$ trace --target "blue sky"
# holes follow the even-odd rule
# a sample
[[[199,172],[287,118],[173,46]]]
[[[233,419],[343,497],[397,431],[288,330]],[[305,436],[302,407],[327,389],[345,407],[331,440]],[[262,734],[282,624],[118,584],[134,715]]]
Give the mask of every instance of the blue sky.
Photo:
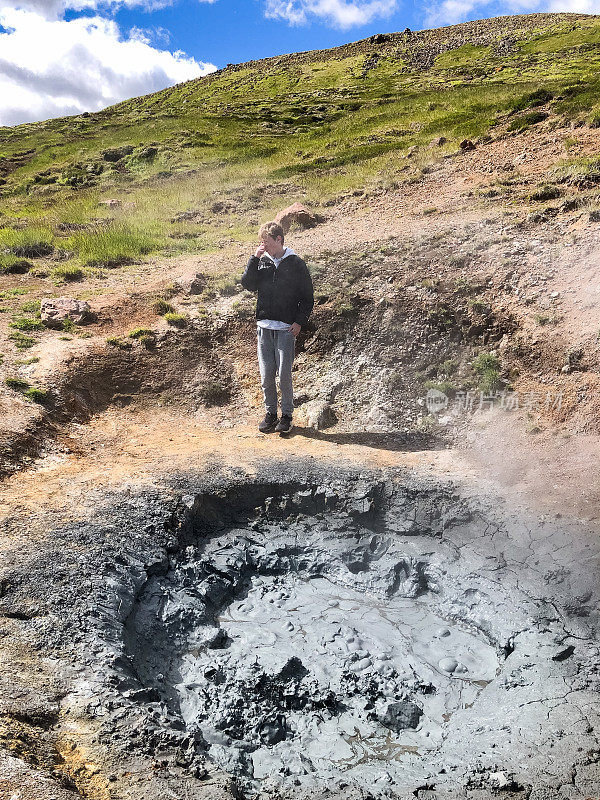
[[[572,11],[596,13],[600,10],[600,0],[510,0],[504,3],[486,0],[427,0],[419,4],[409,0],[217,0],[0,0],[0,127],[99,110],[121,100],[149,93],[208,73],[226,65],[280,54],[331,47],[367,37],[375,33],[440,26],[498,15],[538,11]]]
[[[393,31],[415,26],[422,27],[423,19],[418,20],[413,5],[403,7],[388,17],[381,16],[363,25],[354,25],[345,29],[335,26],[332,19],[327,20],[308,14],[304,24],[291,24],[284,19],[270,19],[265,16],[265,4],[260,0],[217,0],[213,3],[202,3],[197,0],[180,0],[170,7],[148,13],[136,8],[122,8],[115,13],[115,19],[126,29],[135,26],[151,29],[157,27],[169,31],[171,35],[169,49],[180,49],[200,60],[210,62],[218,66],[292,52],[331,47],[366,37],[378,32]]]

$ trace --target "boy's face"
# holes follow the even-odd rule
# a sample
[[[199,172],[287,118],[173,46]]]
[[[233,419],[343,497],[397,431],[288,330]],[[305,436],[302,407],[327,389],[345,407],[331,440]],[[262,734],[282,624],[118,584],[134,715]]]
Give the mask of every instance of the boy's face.
[[[272,256],[280,252],[283,246],[281,241],[281,237],[274,238],[268,234],[264,234],[260,237],[263,244],[264,244],[265,252]]]

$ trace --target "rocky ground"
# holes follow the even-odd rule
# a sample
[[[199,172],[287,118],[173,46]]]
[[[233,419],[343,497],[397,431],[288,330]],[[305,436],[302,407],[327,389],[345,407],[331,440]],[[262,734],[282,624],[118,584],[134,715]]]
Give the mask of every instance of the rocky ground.
[[[399,553],[430,565],[438,579],[415,594],[439,615],[482,636],[497,658],[500,672],[457,714],[444,721],[420,696],[397,698],[425,709],[432,737],[442,736],[428,770],[419,755],[406,749],[403,773],[382,789],[398,796],[580,798],[598,795],[597,690],[597,522],[599,507],[597,386],[599,313],[598,225],[585,188],[572,188],[553,202],[527,200],[564,153],[566,136],[581,156],[598,152],[598,131],[580,128],[506,136],[456,155],[394,193],[340,197],[320,226],[290,234],[290,244],[312,265],[316,294],[313,323],[299,340],[295,374],[296,428],[290,439],[259,435],[255,425],[261,414],[251,297],[238,290],[191,295],[173,285],[182,274],[240,275],[251,243],[232,243],[217,257],[146,263],[114,278],[110,290],[88,298],[96,317],[85,338],[47,331],[28,353],[8,355],[5,367],[50,392],[46,405],[36,405],[5,387],[2,396],[2,571],[0,576],[2,684],[0,796],[24,798],[229,797],[254,792],[202,743],[207,733],[183,725],[169,688],[133,667],[123,634],[151,581],[169,580],[213,524],[251,536],[253,513],[279,527],[282,538],[335,524],[335,513],[350,515],[355,481],[367,482],[361,502],[374,491],[373,518],[342,522],[361,545],[374,535],[392,540]],[[265,499],[316,491],[335,482],[338,506],[299,508],[297,498],[284,514],[264,510]],[[190,320],[183,329],[172,328],[151,307],[160,293]],[[475,508],[489,522],[471,528],[438,513],[445,506]],[[44,296],[44,282],[12,275],[4,288],[30,287],[28,298]],[[432,412],[425,399],[432,388],[448,397],[448,405]],[[394,743],[417,751],[424,746],[416,729]],[[337,795],[374,796],[352,779]],[[133,328],[151,329],[154,342],[129,339]],[[294,792],[320,792],[299,774]],[[422,520],[418,531],[397,525],[398,519]],[[187,628],[171,647],[184,653]],[[468,558],[443,560],[464,546]],[[40,360],[19,367],[15,361],[31,355]],[[289,784],[267,789],[288,797]],[[436,679],[450,687],[451,678],[437,670]],[[472,366],[483,354],[488,371]],[[517,596],[513,620],[506,605]]]

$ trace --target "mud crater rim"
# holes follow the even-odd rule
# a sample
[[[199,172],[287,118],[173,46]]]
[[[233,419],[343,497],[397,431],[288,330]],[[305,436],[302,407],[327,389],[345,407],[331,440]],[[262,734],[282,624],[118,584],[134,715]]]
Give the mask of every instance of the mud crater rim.
[[[124,627],[125,653],[149,701],[169,710],[190,735],[191,746],[234,777],[243,796],[274,790],[281,796],[320,790],[332,781],[383,797],[391,786],[409,785],[425,775],[425,762],[444,745],[454,714],[473,708],[484,689],[502,673],[502,663],[513,646],[501,612],[514,601],[512,586],[498,587],[500,607],[481,610],[488,598],[472,576],[472,562],[443,536],[445,529],[489,527],[458,498],[435,490],[403,499],[398,514],[373,486],[345,486],[347,493],[314,485],[264,497],[258,506],[240,511],[217,500],[222,516],[215,512],[215,498],[188,497],[192,515],[204,520],[171,556],[169,567],[148,578]],[[479,612],[461,614],[469,606]]]

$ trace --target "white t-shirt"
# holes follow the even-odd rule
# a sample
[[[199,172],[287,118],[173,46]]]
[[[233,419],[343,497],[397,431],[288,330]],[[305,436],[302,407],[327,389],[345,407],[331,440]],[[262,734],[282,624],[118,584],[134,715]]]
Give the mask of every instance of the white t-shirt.
[[[276,320],[262,319],[257,321],[257,324],[261,327],[276,330],[288,330],[291,328],[291,324],[286,323],[282,321]],[[276,258],[268,254],[266,254],[274,263],[276,269],[284,258],[290,255],[294,254],[294,250],[288,247],[287,246],[280,258]]]

